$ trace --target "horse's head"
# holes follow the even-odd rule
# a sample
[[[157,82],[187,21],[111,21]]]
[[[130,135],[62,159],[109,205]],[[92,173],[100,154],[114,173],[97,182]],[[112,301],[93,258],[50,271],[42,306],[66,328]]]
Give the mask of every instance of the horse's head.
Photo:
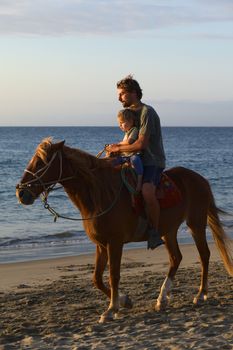
[[[47,138],[38,146],[35,153],[29,163],[26,169],[20,182],[16,187],[16,195],[20,203],[27,205],[33,204],[34,200],[43,192],[48,193],[51,188],[61,179],[62,173],[62,150],[64,143],[64,141],[58,143],[52,144],[52,138]]]

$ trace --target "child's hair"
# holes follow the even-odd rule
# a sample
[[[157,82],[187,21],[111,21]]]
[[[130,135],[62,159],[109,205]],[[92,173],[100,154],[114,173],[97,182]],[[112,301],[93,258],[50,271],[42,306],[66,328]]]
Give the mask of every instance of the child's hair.
[[[134,124],[135,122],[135,114],[133,110],[127,109],[123,109],[118,112],[117,118],[122,120],[125,121],[129,121],[133,120]]]

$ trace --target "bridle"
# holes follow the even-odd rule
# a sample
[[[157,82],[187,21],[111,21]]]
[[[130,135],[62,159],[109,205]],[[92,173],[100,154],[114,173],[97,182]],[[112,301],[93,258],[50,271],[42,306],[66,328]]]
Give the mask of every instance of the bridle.
[[[120,187],[113,201],[108,208],[99,213],[92,217],[82,218],[73,218],[61,215],[57,212],[49,205],[48,200],[48,196],[50,192],[62,187],[55,187],[57,183],[59,183],[76,178],[76,174],[70,177],[62,178],[62,172],[63,168],[62,155],[61,151],[56,151],[53,155],[50,161],[43,167],[36,172],[35,173],[25,168],[25,172],[33,176],[33,179],[23,183],[16,185],[17,189],[25,189],[32,195],[35,200],[37,197],[33,192],[31,188],[33,186],[42,186],[43,190],[41,194],[41,199],[44,204],[44,208],[48,210],[54,216],[54,220],[56,223],[57,218],[61,218],[76,221],[92,220],[96,218],[100,217],[106,214],[114,207],[120,196],[124,183],[125,182],[121,181]],[[43,181],[42,178],[47,172],[58,154],[60,162],[60,167],[59,176],[57,180],[46,182]]]
[[[75,175],[69,177],[63,178],[62,179],[63,164],[61,151],[56,151],[53,155],[49,162],[43,167],[37,171],[33,172],[27,169],[26,168],[24,172],[28,173],[33,176],[33,179],[23,183],[17,185],[17,189],[25,189],[35,198],[37,197],[36,196],[32,190],[32,186],[42,186],[43,190],[42,192],[43,202],[45,197],[46,198],[47,198],[49,193],[55,189],[56,184],[61,182],[75,178]],[[57,155],[58,155],[59,159],[59,175],[57,180],[46,182],[42,181],[44,176],[50,168]]]

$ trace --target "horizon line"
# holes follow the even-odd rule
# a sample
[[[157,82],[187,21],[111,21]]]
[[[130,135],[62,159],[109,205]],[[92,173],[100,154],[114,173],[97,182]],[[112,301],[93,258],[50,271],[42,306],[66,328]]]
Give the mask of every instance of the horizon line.
[[[8,127],[9,128],[13,127],[12,128],[16,127],[21,128],[26,127],[24,128],[30,127],[53,128],[51,127],[60,128],[78,127],[82,128],[91,127],[101,128],[106,127],[110,127],[119,128],[119,126],[115,125],[0,125],[0,128]],[[170,128],[175,127],[188,128],[186,127],[195,128],[193,127],[202,128],[233,128],[233,125],[161,125],[162,128],[170,127]]]

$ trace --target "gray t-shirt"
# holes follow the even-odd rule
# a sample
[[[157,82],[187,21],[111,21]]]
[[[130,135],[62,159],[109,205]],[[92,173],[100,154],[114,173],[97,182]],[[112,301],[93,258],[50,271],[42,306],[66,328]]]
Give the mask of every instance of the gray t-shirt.
[[[155,110],[150,106],[144,104],[142,108],[138,111],[136,111],[137,117],[137,121],[136,125],[139,129],[139,135],[144,135],[149,138],[149,142],[147,148],[143,150],[141,158],[144,166],[151,166],[151,165],[163,168],[165,168],[165,161],[166,161],[164,149],[163,144],[161,128],[160,121],[159,117]]]

